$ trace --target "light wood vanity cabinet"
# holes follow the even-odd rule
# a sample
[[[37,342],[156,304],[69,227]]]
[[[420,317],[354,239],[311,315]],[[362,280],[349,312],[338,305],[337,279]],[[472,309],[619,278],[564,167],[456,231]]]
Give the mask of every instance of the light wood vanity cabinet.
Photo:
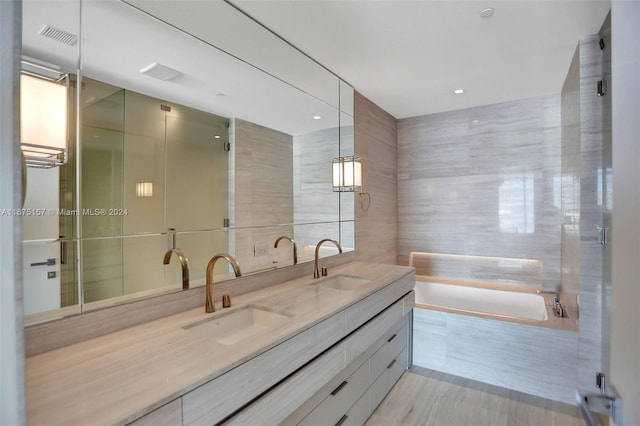
[[[251,359],[132,423],[138,426],[149,424],[184,425],[212,425],[224,420],[226,424],[342,424],[362,424],[388,392],[408,365],[407,344],[410,338],[410,313],[413,306],[413,275],[408,275],[402,278]]]
[[[365,394],[369,386],[369,363],[365,361],[355,372],[343,380],[337,387],[330,391],[322,392],[321,395],[325,399],[317,406],[305,417],[297,424],[304,425],[333,425],[340,421],[354,404]]]
[[[230,415],[283,379],[326,350],[335,342],[335,336],[340,335],[343,329],[343,318],[338,314],[328,318],[259,355],[243,363],[224,374],[184,395],[183,400],[183,424],[197,426],[217,423]]]
[[[407,347],[410,336],[410,313],[413,306],[413,291],[388,307],[329,350],[309,363],[229,420],[228,424],[269,424],[304,425],[363,424],[382,399],[401,375],[408,365]]]
[[[363,424],[390,390],[406,368],[408,363],[406,342],[407,338],[408,322],[407,318],[403,318],[380,339],[365,352],[366,356],[374,349],[374,354],[363,361],[362,356],[355,361],[356,365],[360,364],[356,371],[344,380],[332,391],[319,392],[320,398],[325,398],[297,424],[307,426],[349,424]],[[303,413],[299,413],[294,416],[293,420]]]

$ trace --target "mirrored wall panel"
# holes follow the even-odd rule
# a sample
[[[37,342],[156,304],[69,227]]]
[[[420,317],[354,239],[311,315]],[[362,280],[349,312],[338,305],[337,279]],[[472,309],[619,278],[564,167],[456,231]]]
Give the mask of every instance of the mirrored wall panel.
[[[45,152],[47,168],[28,163],[27,206],[51,212],[25,219],[25,276],[38,276],[26,284],[27,324],[202,285],[208,260],[217,253],[228,253],[237,259],[245,275],[293,265],[302,262],[313,260],[313,250],[320,238],[338,239],[346,251],[354,249],[354,193],[333,191],[332,162],[346,153],[353,155],[353,89],[226,2],[82,0],[49,2],[26,0],[24,10],[24,55],[38,72],[36,78],[63,87],[64,101],[50,101],[55,110],[66,112],[56,122],[65,133],[60,151]],[[231,277],[228,266],[219,262],[214,272],[216,282]],[[319,255],[332,256],[338,251],[324,246]],[[189,265],[189,284],[184,281],[182,265]],[[40,68],[53,69],[54,76],[43,76]],[[197,16],[212,16],[215,22],[203,21]]]

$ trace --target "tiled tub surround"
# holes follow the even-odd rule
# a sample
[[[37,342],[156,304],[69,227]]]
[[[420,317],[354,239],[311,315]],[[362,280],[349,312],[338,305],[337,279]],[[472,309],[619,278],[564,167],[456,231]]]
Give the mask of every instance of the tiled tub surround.
[[[492,317],[514,321],[545,322],[549,319],[545,302],[542,296],[525,292],[509,291],[428,281],[422,281],[421,277],[417,277],[415,290],[416,296],[416,304],[420,307],[438,310],[456,312],[472,315]]]
[[[543,287],[553,289],[560,287],[560,245],[562,217],[560,206],[561,145],[560,140],[560,95],[545,96],[398,120],[398,124],[399,204],[399,263],[407,264],[410,251],[481,256],[507,257],[540,260],[544,266]]]
[[[417,275],[432,277],[437,280],[446,279],[456,280],[469,285],[475,285],[479,283],[485,283],[489,286],[504,286],[505,288],[523,286],[536,289],[542,288],[543,268],[542,262],[534,259],[523,259],[507,257],[472,256],[466,255],[416,252],[412,251],[409,255],[409,266],[415,267]]]
[[[416,307],[433,310],[534,326],[550,328],[561,330],[578,331],[578,322],[575,315],[575,309],[569,309],[570,313],[568,318],[555,317],[553,311],[553,296],[549,294],[539,295],[527,287],[502,286],[498,285],[494,286],[488,283],[481,283],[471,286],[466,283],[456,282],[452,280],[438,280],[431,277],[417,275],[415,288],[416,298]]]
[[[522,312],[513,312],[513,304],[507,296],[541,298],[534,293],[541,288],[542,264],[535,260],[435,254],[411,252],[409,257],[411,265],[416,266],[416,308],[414,312],[414,364],[423,367],[567,403],[573,404],[578,373],[577,358],[578,332],[577,309],[569,306],[561,295],[561,301],[567,309],[569,318],[556,318],[552,313],[553,295],[543,294],[547,320],[522,319]],[[438,288],[433,289],[434,284],[455,295],[458,300],[438,301]],[[493,292],[500,296],[487,301],[479,300],[477,294],[467,294],[476,291]],[[506,301],[508,305],[490,309],[499,299]],[[475,306],[465,304],[464,299],[469,299]]]
[[[336,343],[391,304],[412,290],[415,278],[413,268],[355,262],[330,269],[330,276],[343,275],[367,277],[370,282],[350,291],[343,291],[321,286],[321,281],[307,276],[233,298],[235,310],[246,305],[263,306],[291,318],[281,326],[237,345],[225,346],[212,339],[199,336],[182,328],[215,315],[223,315],[230,311],[220,309],[216,314],[205,314],[202,306],[181,313],[27,358],[27,418],[29,424],[101,424],[128,423],[162,406],[160,413],[175,413],[172,409],[184,410],[182,415],[175,417],[187,423],[201,421],[193,407],[203,406],[213,414],[206,422],[219,421]],[[412,308],[412,298],[402,301],[394,324]],[[210,388],[217,395],[209,398],[202,392]],[[271,354],[279,348],[284,348],[275,359]]]
[[[398,131],[399,179],[399,262],[407,264],[410,251],[540,259],[544,265],[543,286],[548,289],[560,289],[565,298],[579,290],[579,332],[527,325],[432,310],[416,309],[414,313],[414,364],[572,404],[576,388],[594,389],[594,373],[601,370],[606,359],[601,359],[603,321],[608,321],[605,305],[610,284],[603,285],[602,247],[598,245],[596,226],[604,223],[610,210],[604,201],[610,177],[601,171],[611,150],[605,144],[610,125],[609,99],[595,96],[596,83],[606,74],[605,55],[598,47],[599,34],[580,39],[562,94],[399,120]],[[501,197],[508,203],[511,196],[532,208],[533,222],[522,209],[501,219]],[[529,182],[533,183],[533,203],[528,204]],[[514,192],[500,186],[508,182]]]
[[[501,257],[474,256],[411,252],[409,256],[409,266],[416,267],[416,304],[423,308],[545,327],[578,331],[578,313],[574,297],[560,294],[560,301],[565,311],[566,318],[556,317],[553,312],[553,294],[536,294],[542,287],[542,263],[536,260]]]
[[[413,364],[419,366],[570,404],[575,404],[575,393],[578,370],[576,361],[578,333],[573,332],[453,313],[424,309],[414,309],[414,343]]]

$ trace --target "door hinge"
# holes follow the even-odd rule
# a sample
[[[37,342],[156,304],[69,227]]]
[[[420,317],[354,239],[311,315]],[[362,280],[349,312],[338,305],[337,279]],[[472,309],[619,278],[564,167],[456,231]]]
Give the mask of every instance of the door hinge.
[[[607,228],[605,227],[596,226],[599,233],[599,244],[603,246],[606,246],[607,242]]]
[[[606,93],[607,88],[606,87],[606,81],[603,77],[603,79],[598,81],[597,84],[597,96],[601,97],[605,95]]]

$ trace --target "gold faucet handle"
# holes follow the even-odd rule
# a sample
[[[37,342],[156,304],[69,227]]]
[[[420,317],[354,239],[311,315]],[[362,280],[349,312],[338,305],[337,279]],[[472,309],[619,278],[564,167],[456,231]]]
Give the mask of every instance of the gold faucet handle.
[[[222,297],[222,307],[225,308],[231,307],[231,298],[229,294],[224,294]]]

